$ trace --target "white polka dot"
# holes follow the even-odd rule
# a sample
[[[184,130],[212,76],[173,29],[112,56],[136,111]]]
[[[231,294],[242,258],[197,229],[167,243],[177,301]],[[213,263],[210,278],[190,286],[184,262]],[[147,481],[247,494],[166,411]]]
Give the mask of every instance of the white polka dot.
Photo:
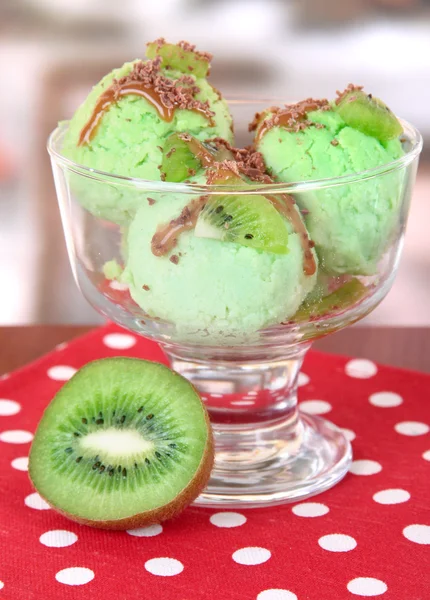
[[[248,396],[256,396],[258,395],[258,391],[252,390],[248,392],[247,395]]]
[[[112,349],[128,349],[134,346],[137,340],[134,336],[127,334],[115,333],[106,335],[103,339],[103,343],[108,347]]]
[[[210,518],[210,522],[214,525],[218,527],[225,528],[231,528],[240,526],[244,524],[247,520],[245,516],[239,513],[235,512],[219,512],[214,514]]]
[[[347,552],[352,550],[356,548],[357,544],[356,540],[352,537],[347,535],[341,534],[330,534],[321,537],[318,541],[319,546],[325,550],[333,552]]]
[[[56,573],[55,577],[57,581],[63,584],[74,586],[79,585],[83,585],[90,582],[94,579],[94,572],[90,569],[83,567],[73,567],[69,568],[66,568]]]
[[[109,284],[109,287],[112,289],[119,291],[127,291],[129,287],[128,284],[120,282],[116,280],[111,280]]]
[[[78,540],[78,536],[74,533],[66,530],[51,530],[42,534],[39,538],[40,543],[48,547],[66,547],[74,544]]]
[[[40,510],[46,510],[51,508],[44,499],[40,497],[41,496],[37,493],[32,493],[26,497],[24,501],[26,505],[27,506],[33,509]]]
[[[297,596],[293,592],[283,589],[272,588],[272,589],[265,590],[259,593],[256,600],[297,600]]]
[[[349,429],[343,428],[341,430],[344,434],[348,441],[352,442],[356,437],[356,436],[355,432]]]
[[[33,438],[33,434],[27,431],[23,430],[11,430],[0,433],[0,440],[6,443],[17,444],[26,443],[31,442]]]
[[[323,400],[308,400],[299,403],[299,409],[308,414],[314,415],[318,415],[325,414],[331,411],[332,407],[331,404]]]
[[[430,545],[430,526],[422,524],[413,524],[408,526],[403,529],[403,535],[410,541],[418,544],[425,545]]]
[[[430,461],[430,450],[425,451],[422,455],[422,456],[426,461]]]
[[[223,398],[223,394],[213,393],[212,393],[209,395],[213,398]]]
[[[127,529],[127,533],[132,536],[139,537],[153,537],[160,534],[163,530],[163,526],[159,524],[155,524],[150,526],[139,528],[128,530]]]
[[[232,556],[233,559],[236,563],[244,565],[256,565],[264,563],[269,560],[271,556],[271,552],[265,548],[257,547],[244,547],[234,552]]]
[[[70,379],[78,370],[70,366],[62,365],[55,365],[57,366],[50,367],[47,372],[49,378],[58,381],[66,381]]]
[[[4,585],[4,584],[1,580],[0,582],[0,590],[3,589]]]
[[[355,475],[372,475],[378,473],[382,470],[382,466],[378,462],[371,460],[362,459],[360,460],[353,461],[349,469],[349,471]]]
[[[317,517],[322,516],[328,513],[329,509],[326,505],[319,503],[308,502],[306,503],[298,504],[292,508],[292,512],[297,516],[304,517]]]
[[[54,348],[58,351],[60,351],[64,349],[68,346],[68,343],[66,342],[62,342],[64,343],[61,343]]]
[[[345,371],[347,375],[354,378],[365,379],[369,378],[373,376],[377,373],[377,367],[372,361],[365,359],[353,359],[348,362],[345,367]]]
[[[377,596],[384,594],[388,590],[387,585],[383,581],[370,577],[360,577],[352,580],[347,584],[348,591],[355,595],[368,597]]]
[[[21,409],[21,405],[17,402],[13,400],[4,399],[0,399],[0,416],[11,416],[17,414]]]
[[[19,457],[12,460],[11,465],[14,469],[21,471],[28,471],[28,458],[27,456],[25,457]]]
[[[180,574],[184,569],[183,564],[179,561],[175,559],[166,557],[160,557],[151,559],[145,562],[145,569],[149,572],[154,575],[161,576],[172,576]]]
[[[401,489],[387,489],[376,493],[373,496],[373,500],[378,503],[386,505],[395,504],[399,504],[405,502],[409,500],[411,496],[409,492],[405,490]]]
[[[421,422],[411,421],[405,421],[396,424],[394,428],[397,433],[408,436],[417,436],[426,434],[429,432],[430,428],[427,424]]]
[[[310,377],[306,374],[302,372],[299,372],[298,379],[298,386],[300,387],[304,386],[308,384],[310,380]]]
[[[247,406],[254,405],[254,400],[240,400],[236,401],[232,401],[231,404],[231,405],[238,406]]]
[[[10,375],[9,373],[4,373],[4,374],[0,376],[0,381],[2,381],[7,379],[11,376]]]
[[[403,403],[403,399],[399,394],[392,392],[386,391],[373,393],[369,398],[369,402],[373,405],[377,407],[384,407],[382,408],[391,407],[397,407]]]

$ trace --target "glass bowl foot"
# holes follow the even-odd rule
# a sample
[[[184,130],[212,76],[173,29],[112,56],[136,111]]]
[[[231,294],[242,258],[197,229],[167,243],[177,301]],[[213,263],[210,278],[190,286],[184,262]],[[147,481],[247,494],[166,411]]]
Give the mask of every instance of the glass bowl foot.
[[[214,425],[216,448],[215,466],[207,488],[196,500],[195,505],[216,508],[246,508],[272,506],[302,500],[320,493],[332,487],[344,477],[348,471],[352,456],[351,446],[341,430],[330,422],[320,417],[299,413],[299,417],[293,425],[290,420],[282,420],[262,427],[254,426],[246,428],[238,426]]]

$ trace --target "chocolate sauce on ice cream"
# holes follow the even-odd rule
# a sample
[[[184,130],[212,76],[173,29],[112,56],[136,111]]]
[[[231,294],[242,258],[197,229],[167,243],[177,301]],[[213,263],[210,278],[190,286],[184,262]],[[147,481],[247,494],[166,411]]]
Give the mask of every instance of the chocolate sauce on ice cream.
[[[171,122],[177,109],[191,110],[200,113],[209,121],[211,126],[215,124],[213,119],[214,113],[210,110],[208,102],[201,102],[194,97],[200,90],[195,84],[193,77],[184,74],[175,81],[164,76],[161,71],[162,58],[158,57],[145,62],[140,61],[135,64],[129,75],[113,82],[100,96],[89,119],[81,131],[78,145],[88,144],[92,139],[103,116],[109,110],[110,106],[124,96],[129,95],[137,95],[143,97],[154,106],[160,118],[166,121]]]
[[[249,126],[249,131],[257,130],[256,141],[259,141],[268,131],[274,127],[281,127],[291,131],[299,131],[314,124],[306,118],[308,113],[317,110],[330,110],[330,105],[327,99],[318,100],[309,98],[295,104],[285,105],[285,108],[272,107],[268,113],[257,113],[254,119]],[[272,115],[266,119],[265,118],[268,114]]]

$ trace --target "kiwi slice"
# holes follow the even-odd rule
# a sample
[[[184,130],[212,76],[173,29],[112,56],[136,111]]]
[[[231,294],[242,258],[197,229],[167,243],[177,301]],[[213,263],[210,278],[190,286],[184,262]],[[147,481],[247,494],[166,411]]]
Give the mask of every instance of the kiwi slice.
[[[167,67],[187,74],[191,74],[198,78],[204,78],[209,74],[210,68],[210,60],[205,55],[183,47],[179,45],[156,41],[147,44],[146,54],[149,59],[153,59],[157,56],[161,56],[162,60],[162,65],[165,69]]]
[[[211,238],[226,242],[232,242],[264,251],[279,254],[288,254],[288,232],[283,218],[269,200],[263,196],[257,195],[238,195],[211,195],[199,215],[194,232],[196,237]],[[214,185],[230,185],[246,187],[246,183],[238,176],[231,172],[227,174],[225,169],[210,177],[210,183]]]
[[[164,176],[164,180],[170,182],[180,182],[192,176],[199,170],[204,167],[208,167],[216,162],[221,162],[225,160],[234,160],[232,153],[224,145],[208,140],[204,143],[189,134],[179,133],[173,133],[166,140],[163,147],[163,151],[161,168],[161,172]]]
[[[402,133],[403,129],[401,124],[392,111],[379,99],[360,90],[354,90],[342,96],[336,109],[346,124],[368,135],[376,138],[382,142],[386,142],[397,137]]]
[[[115,529],[127,529],[157,523],[175,515],[194,500],[207,483],[213,462],[213,441],[207,413],[196,391],[188,381],[161,364],[130,358],[109,358],[87,364],[64,385],[47,408],[38,426],[30,452],[29,473],[32,482],[39,493],[51,506],[72,520],[95,527]]]
[[[306,321],[311,318],[322,317],[331,313],[344,310],[358,301],[365,295],[367,289],[357,278],[353,278],[332,293],[322,298],[303,303],[301,307],[291,321],[298,322]]]
[[[188,178],[201,168],[201,162],[193,151],[191,144],[180,134],[174,133],[167,138],[164,144],[161,168],[161,173],[163,173],[165,181],[172,182],[181,182]],[[196,139],[194,142],[198,143]]]

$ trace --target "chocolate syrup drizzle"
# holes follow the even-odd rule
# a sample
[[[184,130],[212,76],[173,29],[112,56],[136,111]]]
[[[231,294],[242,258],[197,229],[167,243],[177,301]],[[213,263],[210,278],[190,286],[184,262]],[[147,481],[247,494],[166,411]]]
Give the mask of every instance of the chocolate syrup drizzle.
[[[194,79],[187,74],[174,81],[164,76],[161,72],[161,58],[158,57],[150,61],[136,63],[129,75],[113,82],[100,96],[89,119],[80,132],[78,145],[88,144],[93,137],[103,117],[110,107],[122,97],[128,95],[137,95],[146,99],[156,110],[160,118],[167,122],[171,122],[177,109],[185,109],[200,113],[208,120],[210,125],[214,126],[214,113],[210,109],[208,102],[201,102],[194,97],[200,90],[195,84]]]
[[[207,183],[219,185],[228,184],[232,178],[235,182],[242,172],[252,179],[251,175],[255,173],[256,181],[261,181],[264,174],[263,182],[274,183],[272,179],[254,165],[261,166],[260,157],[255,156],[255,150],[249,149],[235,149],[222,140],[222,145],[234,155],[238,156],[242,159],[238,163],[233,160],[225,160],[221,163],[198,141],[187,134],[182,134],[181,138],[189,143],[191,151],[195,154],[205,168],[209,168]],[[193,200],[183,208],[179,217],[160,227],[154,235],[151,242],[152,253],[156,256],[163,256],[171,252],[176,245],[180,234],[195,228],[199,215],[208,200],[208,196],[203,196]],[[310,240],[307,230],[296,209],[294,199],[288,194],[271,195],[265,195],[279,213],[289,220],[294,230],[299,236],[303,252],[303,270],[305,275],[309,276],[315,273],[317,267],[312,250],[314,243]],[[220,140],[216,140],[219,145]]]
[[[303,270],[306,276],[313,275],[316,271],[316,264],[314,256],[311,250],[315,244],[309,237],[307,230],[298,213],[295,207],[295,201],[289,194],[281,194],[276,196],[270,195],[265,196],[282,215],[289,220],[294,230],[299,236],[304,256],[303,263]]]
[[[166,107],[162,102],[159,94],[142,82],[135,81],[135,82],[126,83],[119,86],[112,86],[106,89],[99,98],[90,118],[82,129],[79,138],[79,145],[87,144],[91,141],[102,118],[109,109],[111,105],[117,102],[122,96],[129,95],[138,95],[144,98],[155,107],[160,118],[168,122],[172,121],[174,114],[174,108]]]
[[[199,215],[207,200],[206,195],[193,200],[182,209],[180,216],[172,220],[167,224],[159,228],[152,238],[151,245],[151,249],[153,254],[158,257],[163,256],[171,252],[176,245],[180,234],[195,228]]]
[[[296,132],[304,129],[309,126],[314,124],[306,118],[308,113],[317,110],[330,110],[330,105],[327,99],[317,100],[309,98],[295,104],[287,105],[283,108],[275,107],[271,107],[269,110],[270,117],[265,119],[268,113],[257,113],[253,121],[249,126],[249,131],[257,130],[255,142],[258,142],[268,131],[274,127],[281,127],[289,131]],[[314,125],[324,127],[320,123]]]

